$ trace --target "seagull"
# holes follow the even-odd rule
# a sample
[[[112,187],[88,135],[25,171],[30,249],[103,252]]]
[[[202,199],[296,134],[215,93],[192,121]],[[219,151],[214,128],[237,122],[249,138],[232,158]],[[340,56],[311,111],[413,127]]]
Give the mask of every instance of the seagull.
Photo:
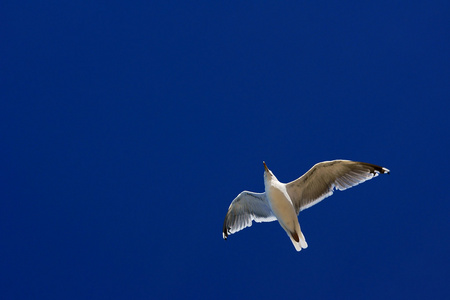
[[[223,237],[225,241],[229,235],[251,226],[253,221],[258,223],[278,220],[279,224],[286,232],[297,251],[308,248],[308,245],[300,227],[297,216],[299,212],[314,205],[327,197],[332,195],[334,190],[343,190],[355,186],[380,174],[390,173],[389,169],[372,164],[347,160],[334,160],[321,162],[314,165],[307,173],[295,180],[286,184],[280,182],[268,168],[265,162],[263,162],[265,170],[264,177],[265,193],[259,193],[243,191],[233,200],[228,209],[223,226]]]

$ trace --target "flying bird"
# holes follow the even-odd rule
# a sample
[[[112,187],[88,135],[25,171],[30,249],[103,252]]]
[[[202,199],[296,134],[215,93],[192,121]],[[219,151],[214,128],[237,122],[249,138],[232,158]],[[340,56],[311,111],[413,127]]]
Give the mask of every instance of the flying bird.
[[[307,248],[308,245],[302,232],[297,217],[299,212],[314,205],[327,197],[332,195],[334,190],[344,190],[384,173],[391,172],[386,168],[367,163],[344,160],[334,160],[317,163],[309,171],[299,178],[286,184],[280,182],[264,163],[264,175],[265,193],[257,193],[246,191],[241,192],[232,202],[228,209],[223,226],[223,237],[225,241],[229,235],[251,226],[253,220],[257,222],[269,222],[277,220],[289,237],[297,251]]]

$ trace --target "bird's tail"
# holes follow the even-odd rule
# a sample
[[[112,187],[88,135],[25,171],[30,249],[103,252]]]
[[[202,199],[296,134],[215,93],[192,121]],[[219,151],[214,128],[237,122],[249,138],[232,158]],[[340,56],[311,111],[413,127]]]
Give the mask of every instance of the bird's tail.
[[[296,232],[288,232],[288,236],[289,236],[294,246],[297,251],[301,251],[303,249],[301,248],[306,249],[308,246],[306,240],[302,232],[301,232],[299,224],[298,225],[295,231]]]

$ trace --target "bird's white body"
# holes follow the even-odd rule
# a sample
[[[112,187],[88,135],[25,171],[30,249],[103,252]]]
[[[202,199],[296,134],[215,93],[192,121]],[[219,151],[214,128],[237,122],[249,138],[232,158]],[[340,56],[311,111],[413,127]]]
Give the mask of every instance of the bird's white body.
[[[270,171],[265,173],[264,179],[265,191],[271,209],[281,226],[287,233],[297,251],[299,251],[303,248],[307,248],[307,244],[303,234],[302,234],[293,203],[286,189],[286,185],[278,181],[278,180]]]

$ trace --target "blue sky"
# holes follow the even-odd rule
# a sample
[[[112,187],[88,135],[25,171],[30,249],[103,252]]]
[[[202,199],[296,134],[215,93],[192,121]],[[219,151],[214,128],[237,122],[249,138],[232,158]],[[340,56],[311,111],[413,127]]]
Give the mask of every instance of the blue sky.
[[[448,188],[449,86],[449,4],[445,1],[381,1],[370,3],[331,1],[308,3],[295,1],[277,2],[96,1],[6,2],[2,4],[0,136],[1,179],[0,226],[0,293],[4,299],[160,299],[196,297],[219,299],[293,297],[305,299],[402,299],[449,298],[450,240]],[[389,168],[391,173],[335,195],[298,215],[309,247],[298,254],[277,222],[256,225],[222,240],[222,225],[229,203],[243,190],[263,192],[263,159],[281,182],[295,180],[317,162],[340,158],[369,162]]]

